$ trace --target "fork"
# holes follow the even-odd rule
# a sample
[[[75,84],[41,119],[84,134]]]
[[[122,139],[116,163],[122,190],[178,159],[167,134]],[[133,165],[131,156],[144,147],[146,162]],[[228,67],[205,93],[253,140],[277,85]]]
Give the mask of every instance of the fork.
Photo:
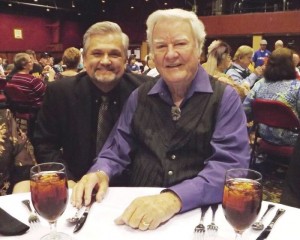
[[[218,231],[218,227],[215,223],[215,214],[218,208],[219,204],[216,203],[216,204],[211,205],[212,213],[212,220],[211,225],[210,223],[207,227],[209,234],[211,237],[215,235],[214,234]]]
[[[32,224],[40,222],[40,221],[38,217],[33,211],[30,205],[30,201],[28,200],[23,200],[22,203],[27,207],[30,212],[30,217],[29,215],[28,221],[31,225]]]
[[[194,240],[200,240],[204,239],[205,229],[205,227],[203,223],[204,223],[204,218],[207,211],[209,207],[207,204],[206,206],[202,206],[201,209],[201,214],[200,223],[195,227],[194,232]]]

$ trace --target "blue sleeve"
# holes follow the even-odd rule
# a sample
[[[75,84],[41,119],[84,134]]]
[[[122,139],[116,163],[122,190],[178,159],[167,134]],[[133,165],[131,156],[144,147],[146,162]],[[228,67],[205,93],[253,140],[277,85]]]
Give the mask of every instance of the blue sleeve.
[[[206,164],[203,170],[199,172],[195,178],[186,180],[169,188],[178,195],[182,202],[182,206],[181,213],[197,207],[204,205],[221,202],[222,200],[225,175],[226,170],[232,168],[248,168],[250,159],[250,149],[246,124],[246,119],[240,98],[236,92],[229,86],[227,86],[224,92],[220,107],[218,111],[215,129],[212,137],[211,144],[214,153],[206,160]]]

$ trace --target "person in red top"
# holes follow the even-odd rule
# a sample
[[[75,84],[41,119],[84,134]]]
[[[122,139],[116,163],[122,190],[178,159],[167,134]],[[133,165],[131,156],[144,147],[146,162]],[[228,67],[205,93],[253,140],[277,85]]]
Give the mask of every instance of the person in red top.
[[[19,86],[26,94],[26,95],[30,96],[31,102],[36,106],[40,106],[42,103],[43,97],[46,89],[46,85],[43,81],[43,80],[30,74],[30,70],[31,71],[33,67],[33,63],[30,57],[27,53],[17,53],[14,58],[15,72],[16,72],[9,81],[9,83]],[[53,71],[53,76],[55,73],[53,69]]]

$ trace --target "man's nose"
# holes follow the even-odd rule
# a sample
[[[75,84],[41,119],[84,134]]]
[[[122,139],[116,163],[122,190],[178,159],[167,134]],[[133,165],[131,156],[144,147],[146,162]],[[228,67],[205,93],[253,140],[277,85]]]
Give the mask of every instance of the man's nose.
[[[100,64],[110,64],[111,62],[109,57],[108,54],[104,54],[102,57],[100,62],[102,63]]]
[[[177,51],[175,51],[174,47],[171,43],[170,45],[168,45],[166,56],[167,57],[172,58],[177,56],[178,55]]]

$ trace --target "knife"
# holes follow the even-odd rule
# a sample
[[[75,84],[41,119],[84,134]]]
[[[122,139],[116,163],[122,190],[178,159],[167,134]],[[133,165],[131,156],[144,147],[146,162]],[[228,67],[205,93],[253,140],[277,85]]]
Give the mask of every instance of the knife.
[[[85,208],[85,210],[80,218],[76,224],[75,229],[74,227],[73,233],[75,233],[79,231],[82,227],[84,224],[87,218],[89,212],[92,205],[95,201],[95,196],[97,195],[93,194],[92,197],[91,203]]]
[[[285,211],[284,209],[278,209],[275,216],[274,217],[271,222],[263,231],[258,237],[256,240],[263,240],[267,238],[273,227],[275,223],[279,218]]]

